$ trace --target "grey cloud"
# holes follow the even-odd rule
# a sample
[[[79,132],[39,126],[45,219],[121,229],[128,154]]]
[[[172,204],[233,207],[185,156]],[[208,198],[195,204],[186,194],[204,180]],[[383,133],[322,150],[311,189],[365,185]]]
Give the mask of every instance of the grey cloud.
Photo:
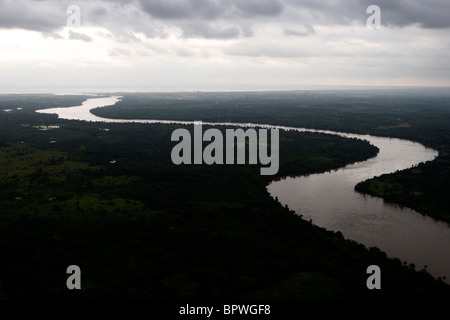
[[[87,42],[91,42],[93,40],[90,36],[70,30],[69,33],[69,39],[72,40],[81,40]]]
[[[281,2],[272,0],[256,0],[258,1],[250,0],[237,0],[233,1],[235,6],[236,6],[242,15],[250,17],[259,15],[264,16],[276,16],[280,14],[283,10],[283,6]]]
[[[166,19],[193,19],[214,20],[218,18],[226,18],[230,19],[243,17],[268,16],[276,16],[282,12],[283,6],[279,0],[189,0],[172,0],[168,1],[152,0],[141,0],[140,3],[144,11],[155,18]]]
[[[163,26],[156,26],[154,22],[141,9],[138,1],[95,0],[91,1],[83,0],[53,0],[43,1],[21,0],[0,0],[0,29],[11,29],[16,28],[41,32],[45,36],[51,36],[58,39],[55,35],[65,27],[68,18],[67,9],[69,6],[74,4],[79,6],[81,10],[81,27],[87,26],[102,27],[110,31],[114,36],[117,41],[122,42],[139,41],[140,40],[132,35],[133,32],[143,32],[148,38],[167,37]]]
[[[140,4],[144,12],[154,19],[158,19],[166,22],[181,29],[183,38],[228,39],[253,36],[252,23],[248,21],[261,16],[276,16],[280,14],[283,8],[282,4],[277,0],[173,0],[169,1],[149,0],[146,1],[142,0]],[[210,23],[221,20],[226,22],[226,27],[219,27]]]
[[[91,25],[105,28],[113,34],[115,41],[126,43],[133,42],[141,42],[141,39],[137,37],[134,33],[143,33],[148,38],[166,38],[169,36],[165,31],[165,26],[156,22],[155,19],[150,19],[140,7],[139,2],[135,1],[123,1],[125,2],[110,0],[111,1],[102,0],[97,0],[92,8],[86,7],[83,11],[83,23],[87,25]]]
[[[191,1],[185,0],[157,1],[149,0],[151,1],[140,1],[143,10],[155,18],[164,19],[204,19],[211,20],[216,18],[223,13],[223,7],[219,6],[219,2],[207,0],[195,0]]]
[[[62,6],[57,3],[50,5],[42,1],[37,2],[33,1],[22,1],[0,1],[0,28],[7,29],[17,28],[21,29],[51,33],[65,25],[67,17],[65,11],[67,7]]]
[[[192,13],[189,6],[187,2],[183,1],[176,0],[172,1],[142,1],[141,5],[144,11],[148,13],[153,17],[165,19],[179,19],[185,17],[189,17]]]
[[[285,0],[286,10],[290,8],[296,8],[305,13],[298,19],[307,19],[309,23],[330,25],[337,24],[347,24],[353,21],[361,21],[364,25],[369,15],[365,10],[371,5],[379,5],[381,12],[381,22],[385,27],[389,26],[402,27],[417,24],[423,28],[450,28],[450,20],[448,16],[450,12],[450,1],[440,0],[399,0],[395,1],[389,0],[341,0],[325,1],[303,0]]]
[[[312,33],[316,25],[349,25],[357,20],[363,26],[368,18],[366,10],[369,5],[376,4],[381,7],[381,22],[384,27],[403,27],[416,24],[423,28],[450,28],[450,1],[436,0],[376,0],[332,0],[328,1],[306,0],[133,0],[52,0],[42,1],[20,0],[0,0],[0,29],[8,29],[17,28],[42,32],[44,36],[55,36],[65,25],[68,16],[66,10],[69,5],[75,4],[80,6],[82,26],[90,26],[103,27],[113,34],[116,41],[123,42],[137,42],[141,40],[133,34],[141,32],[148,38],[168,38],[168,27],[175,27],[181,29],[182,37],[194,37],[212,39],[227,39],[253,36],[253,29],[270,21],[286,23],[290,26],[282,26],[285,35],[304,36]],[[304,25],[312,27],[304,30]]]
[[[404,2],[390,1],[383,0],[385,1],[380,1],[381,17],[382,22],[390,25],[402,27],[414,24],[417,24],[424,28],[431,29],[446,28],[450,28],[450,21],[449,17],[450,11],[450,2],[448,1],[431,0],[423,1],[408,1]]]
[[[254,31],[252,25],[251,25],[247,23],[243,24],[241,23],[239,26],[242,31],[243,35],[246,37],[250,37],[254,36]]]
[[[93,8],[92,11],[91,10],[93,16],[99,17],[103,17],[107,15],[108,14],[108,10],[104,7],[100,6],[97,6]]]
[[[284,34],[290,36],[307,36],[315,33],[315,31],[313,27],[309,25],[300,29],[298,28],[295,29],[287,28],[284,29]]]
[[[182,37],[187,38],[200,37],[209,39],[213,38],[214,39],[227,39],[234,38],[238,37],[240,33],[240,29],[236,26],[228,27],[214,27],[209,24],[201,23],[190,23],[192,24],[185,25],[183,29],[184,29]]]
[[[144,33],[147,38],[164,38],[168,36],[164,29],[169,26],[175,26],[180,28],[184,37],[197,37],[227,39],[234,37],[249,36],[253,34],[251,27],[253,18],[272,16],[277,16],[282,12],[283,6],[279,0],[171,0],[167,1],[155,0],[130,0],[126,1],[110,0],[95,0],[91,1],[83,0],[76,1],[70,0],[53,0],[43,1],[21,0],[2,0],[0,4],[0,28],[7,29],[16,28],[37,31],[48,34],[56,34],[65,26],[68,16],[66,10],[69,5],[77,4],[81,9],[81,26],[94,26],[106,28],[116,36],[118,41],[138,41],[126,34],[125,30]],[[207,23],[220,19],[225,22],[228,26],[224,28],[215,27]],[[202,24],[201,27],[193,27],[192,24]],[[244,26],[242,20],[246,20]]]

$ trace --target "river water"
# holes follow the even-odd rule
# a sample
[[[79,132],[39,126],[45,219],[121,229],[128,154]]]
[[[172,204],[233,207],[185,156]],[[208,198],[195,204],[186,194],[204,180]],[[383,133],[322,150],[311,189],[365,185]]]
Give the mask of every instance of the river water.
[[[446,223],[424,216],[411,209],[394,204],[386,203],[382,199],[354,192],[354,187],[358,182],[387,173],[409,168],[420,163],[432,160],[438,155],[437,151],[425,147],[418,143],[406,140],[336,132],[331,131],[247,123],[217,123],[203,122],[204,125],[225,125],[247,127],[277,128],[281,130],[293,130],[301,132],[319,132],[366,140],[381,150],[377,156],[366,161],[355,163],[334,171],[297,177],[289,177],[271,182],[267,188],[272,197],[278,197],[279,201],[315,224],[328,230],[341,231],[346,238],[354,240],[368,246],[377,246],[391,257],[396,257],[409,263],[414,263],[420,269],[426,266],[428,271],[436,277],[446,276],[450,284],[450,226]],[[40,113],[57,114],[61,119],[116,123],[166,123],[193,124],[193,121],[107,119],[93,115],[90,110],[97,107],[114,105],[122,98],[118,96],[103,98],[94,98],[84,101],[81,106],[36,110]]]

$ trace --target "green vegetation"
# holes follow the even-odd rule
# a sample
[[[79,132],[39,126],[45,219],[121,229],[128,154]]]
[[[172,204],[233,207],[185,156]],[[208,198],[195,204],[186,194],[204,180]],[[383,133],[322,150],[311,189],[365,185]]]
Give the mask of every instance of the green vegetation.
[[[217,121],[224,121],[266,123],[282,125],[402,138],[420,142],[439,151],[439,156],[437,160],[419,166],[420,171],[407,170],[378,178],[376,184],[362,183],[357,186],[356,190],[383,197],[388,200],[406,205],[432,217],[450,222],[448,195],[450,194],[450,120],[450,92],[448,88],[336,91],[245,92],[223,93],[147,93],[128,95],[115,106],[97,109],[92,112],[103,117]],[[382,180],[389,189],[375,189]]]
[[[405,265],[399,259],[388,259],[383,252],[343,239],[342,234],[324,230],[298,217],[267,194],[266,185],[273,177],[260,176],[258,165],[173,165],[169,154],[175,143],[170,141],[170,134],[180,125],[101,124],[59,120],[54,116],[33,113],[37,105],[78,104],[82,96],[0,96],[0,109],[10,109],[20,105],[23,109],[0,113],[0,184],[2,192],[0,196],[0,289],[6,298],[84,298],[214,299],[223,298],[279,299],[450,299],[450,287],[426,273]],[[378,150],[366,142],[321,134],[282,132],[280,136],[280,175],[301,174],[329,170],[374,156]],[[82,291],[70,291],[65,287],[67,265],[78,264],[82,270]],[[366,289],[366,267],[373,264],[379,265],[383,271],[383,290]],[[58,125],[57,129],[41,131],[33,126]]]
[[[449,201],[448,196],[450,193],[450,184],[448,183],[450,175],[450,157],[444,152],[435,160],[412,169],[385,175],[359,183],[355,188],[358,191],[367,193],[381,197],[389,201],[398,203],[415,209],[434,218],[442,220],[450,223]]]

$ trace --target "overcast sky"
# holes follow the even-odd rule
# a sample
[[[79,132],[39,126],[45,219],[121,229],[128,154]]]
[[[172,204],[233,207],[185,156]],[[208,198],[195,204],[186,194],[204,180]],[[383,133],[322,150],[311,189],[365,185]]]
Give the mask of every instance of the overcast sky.
[[[231,0],[136,0],[42,1],[0,0],[0,91],[30,91],[34,90],[57,91],[85,89],[98,90],[137,90],[141,91],[298,89],[310,85],[450,86],[450,1],[440,0]],[[381,29],[367,28],[367,19],[373,14],[365,12],[370,5],[378,5],[381,10]],[[74,12],[66,13],[70,5],[80,7],[81,23],[77,28]]]

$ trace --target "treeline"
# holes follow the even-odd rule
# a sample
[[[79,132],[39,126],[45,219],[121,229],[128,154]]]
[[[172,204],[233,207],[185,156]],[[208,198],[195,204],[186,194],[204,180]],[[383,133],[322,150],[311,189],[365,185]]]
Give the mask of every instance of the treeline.
[[[385,200],[397,203],[413,208],[419,212],[426,214],[436,219],[442,220],[450,223],[450,216],[448,195],[450,194],[450,185],[447,178],[450,177],[450,158],[446,155],[442,155],[435,160],[425,164],[421,164],[415,168],[385,175],[358,183],[355,187],[355,190],[384,198]]]

